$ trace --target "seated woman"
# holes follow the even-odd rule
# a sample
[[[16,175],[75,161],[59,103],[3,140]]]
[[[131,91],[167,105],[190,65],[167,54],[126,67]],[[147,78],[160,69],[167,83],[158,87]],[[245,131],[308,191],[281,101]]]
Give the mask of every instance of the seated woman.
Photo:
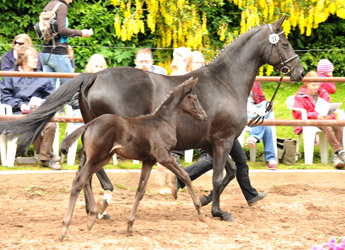
[[[328,116],[320,115],[315,109],[315,105],[318,99],[321,98],[330,103],[330,98],[328,93],[325,89],[321,88],[319,82],[306,82],[299,90],[295,96],[294,106],[297,108],[301,108],[305,109],[307,113],[308,119],[316,119],[321,120],[332,119],[336,119],[334,112]],[[334,153],[333,160],[333,165],[339,169],[345,167],[345,152],[343,149],[343,127],[338,126],[334,127],[328,126],[318,126],[318,128],[324,132],[326,138],[332,149]],[[295,119],[301,119],[301,112],[297,111],[293,111],[293,115]],[[307,77],[318,77],[317,72],[311,71],[305,75]],[[298,126],[294,128],[294,132],[298,134],[302,132],[302,127]]]
[[[2,81],[0,85],[1,103],[11,105],[14,114],[28,113],[35,109],[37,105],[49,96],[53,90],[50,79],[46,78],[22,77],[3,77]],[[59,156],[52,154],[52,147],[55,135],[56,124],[51,122],[46,125],[46,126],[41,134],[36,139],[33,144],[36,151],[39,155],[42,167],[49,167],[54,170],[59,170],[62,168],[59,164]],[[36,70],[38,62],[38,52],[32,46],[26,45],[22,45],[18,51],[18,55],[14,71],[25,72],[33,72]],[[36,100],[34,104],[33,100]]]
[[[275,147],[276,141],[273,140],[273,134],[271,126],[257,126],[252,128],[246,141],[246,146],[250,148],[256,148],[256,144],[262,140],[264,145],[264,156],[267,168],[271,170],[277,170],[277,157],[275,151]],[[259,114],[264,112],[266,107],[267,101],[262,90],[260,82],[254,82],[252,90],[248,98],[247,109],[248,118],[251,118]],[[265,116],[266,120],[270,115],[271,111]]]

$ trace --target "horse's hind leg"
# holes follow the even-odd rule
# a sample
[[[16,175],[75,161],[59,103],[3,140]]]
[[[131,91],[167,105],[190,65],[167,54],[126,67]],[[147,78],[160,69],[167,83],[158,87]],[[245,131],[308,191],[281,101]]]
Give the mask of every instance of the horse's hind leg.
[[[197,211],[199,220],[203,222],[205,221],[205,218],[203,213],[201,209],[201,205],[200,201],[194,192],[191,180],[188,174],[185,170],[178,166],[178,165],[175,160],[174,160],[170,154],[168,154],[166,160],[162,161],[159,161],[159,163],[166,167],[182,180],[183,182],[186,186],[193,201],[195,207]]]
[[[236,171],[236,167],[232,161],[233,160],[227,159],[225,166],[226,174],[226,176],[224,177],[221,189],[221,193],[223,192],[225,188],[230,182],[230,181],[234,179]],[[202,206],[206,206],[208,204],[212,201],[213,191],[212,189],[208,195],[203,195],[200,199]]]
[[[103,168],[96,172],[96,174],[101,184],[102,188],[105,192],[104,195],[100,196],[97,201],[99,213],[99,217],[102,218],[106,213],[105,211],[108,206],[109,206],[111,199],[113,190],[113,186],[104,169]]]
[[[88,174],[84,169],[80,169],[77,173],[77,175],[74,179],[72,185],[72,186],[69,203],[67,212],[62,223],[63,225],[62,231],[59,238],[62,242],[67,232],[68,228],[70,224],[74,209],[78,196],[83,187],[88,181],[90,176]]]
[[[93,195],[91,187],[90,182],[86,182],[85,186],[84,187],[85,196],[88,197],[90,207],[89,212],[89,218],[87,227],[90,231],[95,224],[97,217],[98,211],[98,207]]]
[[[139,203],[143,197],[145,193],[148,181],[152,168],[155,163],[151,162],[144,161],[142,165],[142,168],[139,183],[136,194],[135,199],[130,215],[128,219],[127,233],[128,235],[132,235],[133,231],[132,232],[133,225],[135,218],[135,216]]]

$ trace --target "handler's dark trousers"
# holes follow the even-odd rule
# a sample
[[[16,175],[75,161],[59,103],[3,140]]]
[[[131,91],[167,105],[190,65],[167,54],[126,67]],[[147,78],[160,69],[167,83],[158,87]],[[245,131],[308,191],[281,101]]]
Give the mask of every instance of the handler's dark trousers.
[[[230,155],[232,159],[235,163],[237,169],[236,172],[236,177],[240,187],[244,196],[247,201],[257,196],[258,194],[257,190],[251,186],[249,175],[249,169],[247,163],[247,158],[243,149],[240,144],[238,140],[236,139],[233,144],[233,146],[231,150]],[[213,168],[213,158],[204,152],[201,156],[199,161],[183,169],[189,174],[192,181],[196,179],[200,176]],[[179,184],[182,189],[185,185],[179,178],[178,180]]]

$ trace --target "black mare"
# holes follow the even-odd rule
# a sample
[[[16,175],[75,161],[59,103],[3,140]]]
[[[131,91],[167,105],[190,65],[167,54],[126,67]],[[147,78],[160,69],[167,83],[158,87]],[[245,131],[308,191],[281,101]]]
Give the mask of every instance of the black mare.
[[[128,67],[120,67],[108,69],[94,74],[83,74],[65,83],[47,98],[43,105],[23,119],[0,123],[0,129],[10,129],[13,135],[20,135],[20,150],[24,150],[31,145],[45,125],[63,105],[69,102],[75,93],[79,92],[79,103],[84,121],[88,122],[101,115],[107,113],[125,116],[136,116],[150,113],[159,105],[169,92],[182,82],[191,77],[199,78],[196,90],[201,104],[208,116],[208,121],[202,124],[185,115],[181,116],[177,130],[177,144],[174,150],[183,150],[197,148],[202,148],[214,157],[212,215],[223,220],[233,220],[231,214],[221,210],[220,205],[220,195],[224,188],[235,176],[235,167],[228,158],[234,139],[238,137],[245,126],[247,121],[247,100],[259,68],[264,64],[273,65],[276,69],[290,76],[291,81],[302,81],[304,74],[304,70],[296,54],[284,34],[281,27],[285,16],[272,24],[264,24],[244,33],[223,49],[221,53],[211,62],[197,70],[182,76],[165,76]],[[104,190],[112,190],[113,186],[102,168],[97,174]],[[223,180],[223,171],[225,165],[226,175]]]

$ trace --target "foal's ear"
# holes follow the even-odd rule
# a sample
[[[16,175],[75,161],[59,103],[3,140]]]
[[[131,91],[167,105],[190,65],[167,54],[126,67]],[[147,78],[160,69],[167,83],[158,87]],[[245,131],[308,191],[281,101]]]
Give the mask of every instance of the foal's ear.
[[[275,25],[274,25],[277,30],[279,30],[281,27],[286,17],[285,15],[277,21],[275,23]]]

